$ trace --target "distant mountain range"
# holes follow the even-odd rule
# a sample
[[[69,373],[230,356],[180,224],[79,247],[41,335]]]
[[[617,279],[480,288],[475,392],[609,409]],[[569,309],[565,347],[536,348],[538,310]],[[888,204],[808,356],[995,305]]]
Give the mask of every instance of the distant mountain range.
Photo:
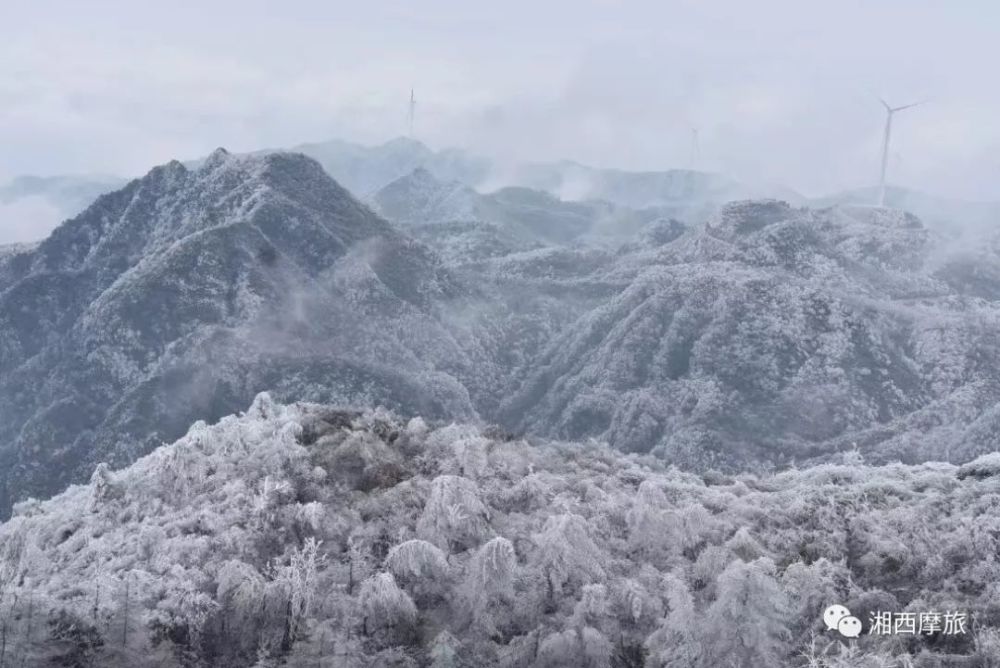
[[[577,167],[536,168],[533,184],[480,192],[465,180],[488,178],[489,166],[456,152],[435,153],[405,139],[372,149],[325,144],[311,147],[326,163],[298,154],[269,151],[237,157],[220,150],[193,166],[172,162],[100,198],[41,243],[0,250],[0,515],[19,497],[47,495],[88,476],[98,462],[124,465],[201,421],[239,411],[259,391],[270,390],[282,401],[310,400],[362,408],[384,405],[404,415],[497,423],[513,433],[572,440],[599,438],[624,451],[650,452],[683,466],[726,469],[781,466],[857,448],[872,460],[966,460],[994,448],[1000,432],[1000,236],[956,248],[946,236],[900,210],[845,206],[807,208],[772,199],[722,202],[741,187],[710,176],[676,172],[656,176],[589,170],[601,199],[564,200],[555,195],[557,173],[578,175]],[[330,176],[336,169],[365,197],[366,205]]]
[[[718,175],[682,170],[643,173],[591,168],[572,162],[528,164],[508,166],[456,149],[436,151],[413,139],[398,138],[377,146],[366,146],[338,140],[301,145],[290,149],[316,159],[335,180],[363,201],[372,202],[390,183],[430,175],[434,180],[461,186],[465,196],[494,193],[497,198],[511,200],[541,197],[545,194],[569,202],[599,200],[625,207],[670,209],[671,215],[692,220],[700,218],[725,201],[758,196],[780,197],[798,203],[802,197],[786,189],[776,187],[750,188]],[[75,175],[48,177],[21,176],[0,188],[0,204],[22,201],[27,198],[41,198],[66,219],[79,213],[99,195],[124,186],[127,180],[115,177]],[[199,159],[184,163],[188,168],[197,169],[203,160]],[[496,205],[502,208],[514,203],[500,201]],[[263,149],[258,156],[277,151]],[[520,192],[507,189],[521,187]],[[0,244],[4,237],[0,228]]]
[[[100,195],[117,189],[125,185],[126,180],[119,177],[94,175],[64,175],[49,177],[25,176],[17,177],[5,185],[0,185],[0,203],[9,203],[28,197],[42,197],[62,211],[67,218],[80,212],[96,199]]]
[[[592,243],[604,240],[619,243],[631,237],[652,221],[681,214],[676,208],[662,206],[635,209],[602,200],[565,201],[546,191],[516,186],[508,186],[487,194],[480,194],[471,187],[456,181],[442,181],[425,168],[419,169],[386,185],[371,198],[372,206],[390,220],[408,228],[424,225],[460,221],[489,223],[500,227],[524,243],[567,244],[586,241]]]
[[[887,187],[885,206],[911,212],[918,216],[925,224],[940,229],[954,229],[958,231],[962,228],[997,227],[1000,220],[1000,202],[980,201],[970,201],[941,197],[922,192],[899,187]],[[810,206],[817,207],[839,205],[869,206],[878,199],[878,189],[873,187],[842,192],[832,195],[813,199],[808,202]]]
[[[777,197],[799,203],[803,198],[789,189],[776,186],[749,186],[720,175],[688,170],[671,170],[656,172],[635,172],[591,167],[573,162],[503,164],[456,149],[436,151],[413,139],[399,138],[378,146],[366,147],[339,141],[303,145],[292,148],[317,160],[331,176],[364,200],[374,200],[390,183],[408,179],[418,172],[418,179],[426,179],[427,175],[452,187],[458,185],[485,194],[501,193],[505,189],[514,187],[544,193],[567,202],[598,200],[629,208],[665,207],[674,210],[676,215],[696,217],[727,201],[752,197]]]
[[[566,202],[597,200],[632,209],[658,208],[683,221],[699,222],[727,201],[762,198],[780,199],[796,206],[871,205],[878,200],[875,187],[848,191],[811,199],[779,184],[743,184],[722,175],[683,169],[641,172],[593,167],[572,162],[504,164],[458,149],[433,150],[420,142],[409,138],[397,138],[380,145],[368,146],[340,140],[303,144],[289,149],[316,159],[335,180],[364,202],[374,202],[383,190],[395,181],[430,177],[458,189],[455,197],[495,193],[512,186],[546,193]],[[80,212],[99,195],[124,186],[126,179],[107,176],[76,175],[48,177],[24,176],[0,187],[0,205],[32,197],[44,199],[67,218]],[[1000,202],[974,202],[945,198],[892,186],[887,193],[887,206],[911,211],[931,227],[990,224],[1000,216]],[[190,168],[198,168],[201,159],[183,163]],[[276,152],[266,149],[258,154]]]
[[[368,146],[337,140],[299,145],[289,149],[314,158],[336,180],[362,199],[368,199],[387,184],[420,168],[426,169],[443,180],[455,180],[470,186],[479,186],[489,179],[496,168],[488,159],[472,155],[462,150],[450,149],[435,151],[418,141],[400,137],[380,145]]]

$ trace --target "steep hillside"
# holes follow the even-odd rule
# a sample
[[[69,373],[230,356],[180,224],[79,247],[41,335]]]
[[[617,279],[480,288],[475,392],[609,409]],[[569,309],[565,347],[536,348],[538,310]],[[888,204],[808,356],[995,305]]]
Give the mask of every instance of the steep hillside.
[[[726,665],[823,668],[990,667],[1000,652],[998,582],[1000,471],[996,454],[967,465],[867,466],[852,452],[845,462],[763,476],[693,475],[665,467],[660,460],[615,452],[596,444],[527,443],[470,427],[400,420],[385,412],[355,412],[319,405],[280,406],[262,394],[245,415],[193,426],[186,436],[118,472],[99,465],[88,485],[75,486],[51,501],[19,503],[13,519],[0,526],[0,616],[6,665],[149,666],[337,666],[443,666],[715,668]],[[881,635],[871,624],[875,613],[939,614],[937,630]],[[825,627],[823,610],[842,604],[861,620],[861,638],[848,639]]]
[[[427,169],[420,167],[380,188],[372,197],[373,204],[377,211],[388,219],[403,225],[414,225],[476,219],[482,196],[471,187],[458,181],[446,181],[435,176]]]
[[[194,418],[214,419],[234,410],[261,389],[273,389],[281,396],[394,406],[404,411],[469,418],[475,414],[466,387],[475,383],[454,379],[471,368],[436,316],[437,303],[461,302],[464,292],[428,249],[398,233],[327,176],[315,161],[291,153],[237,158],[219,150],[194,172],[174,161],[100,199],[84,213],[64,224],[39,246],[0,264],[0,457],[0,515],[17,496],[52,493],[91,469],[97,458],[124,463],[183,432]]]
[[[878,458],[911,461],[945,458],[962,461],[994,449],[1000,433],[1000,351],[996,333],[1000,320],[996,291],[990,300],[936,276],[929,258],[935,241],[916,219],[899,211],[867,209],[799,210],[777,201],[730,204],[701,229],[658,247],[636,246],[598,273],[611,282],[626,281],[627,287],[565,329],[526,367],[524,384],[503,403],[498,418],[512,429],[562,438],[600,437],[623,449],[657,453],[684,465],[733,467],[803,459],[858,447]]]
[[[282,400],[329,401],[444,419],[496,421],[514,433],[575,440],[598,438],[623,451],[650,452],[687,468],[761,468],[822,459],[857,447],[874,461],[967,460],[994,449],[1000,433],[1000,282],[996,241],[958,247],[900,210],[866,208],[799,209],[773,200],[732,202],[698,224],[684,224],[660,207],[637,209],[601,201],[565,201],[543,191],[508,187],[486,195],[417,168],[378,191],[374,202],[399,228],[367,209],[305,156],[279,153],[235,157],[219,151],[194,170],[172,162],[98,201],[39,245],[0,254],[0,517],[18,497],[49,494],[85,477],[98,459],[122,466],[201,419],[212,420],[238,409],[258,391],[271,390]],[[399,151],[425,153],[413,144],[399,144]]]

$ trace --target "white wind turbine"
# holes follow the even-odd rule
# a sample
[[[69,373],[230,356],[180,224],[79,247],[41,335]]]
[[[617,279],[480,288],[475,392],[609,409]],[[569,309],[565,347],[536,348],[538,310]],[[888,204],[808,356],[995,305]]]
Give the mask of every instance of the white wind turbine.
[[[887,114],[883,140],[880,179],[879,185],[878,206],[884,206],[885,202],[886,188],[886,178],[888,163],[891,132],[893,118],[895,113],[907,109],[923,104],[926,100],[896,107],[892,107],[884,99],[878,98],[886,110]]]
[[[414,90],[411,86],[411,94],[409,102],[409,114],[408,118],[409,122],[409,136],[412,140],[413,136],[416,104]]]

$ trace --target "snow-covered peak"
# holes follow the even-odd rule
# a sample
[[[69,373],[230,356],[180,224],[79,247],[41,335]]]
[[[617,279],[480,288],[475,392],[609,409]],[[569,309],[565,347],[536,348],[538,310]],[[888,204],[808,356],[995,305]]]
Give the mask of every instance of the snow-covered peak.
[[[205,230],[238,224],[252,224],[266,234],[277,231],[274,211],[279,209],[311,223],[297,228],[304,235],[311,228],[317,233],[336,236],[341,244],[388,231],[388,226],[330,178],[315,161],[301,154],[277,153],[254,155],[233,155],[219,148],[198,169],[190,170],[176,160],[153,169],[147,175],[128,184],[124,189],[102,196],[90,209],[60,226],[40,246],[33,265],[36,270],[80,270],[86,267],[128,266],[144,257],[164,250],[191,235]]]
[[[419,141],[410,137],[404,137],[400,136],[392,139],[382,144],[380,148],[385,152],[406,155],[415,155],[426,156],[432,152],[426,145]]]
[[[219,147],[207,156],[201,165],[199,170],[208,172],[213,171],[221,165],[227,162],[231,154],[224,147]]]
[[[806,271],[825,260],[866,266],[877,272],[919,269],[927,259],[931,235],[915,216],[899,210],[855,207],[835,207],[818,210],[792,207],[785,202],[776,200],[748,200],[727,203],[708,219],[702,235],[693,241],[696,254],[705,259],[739,259],[757,264],[774,264]]]
[[[384,403],[473,415],[466,392],[448,373],[432,380],[420,376],[445,358],[464,366],[461,355],[431,316],[437,300],[446,300],[460,291],[431,251],[403,236],[329,177],[316,161],[301,154],[232,155],[220,149],[195,170],[172,161],[100,199],[84,213],[65,223],[38,247],[0,262],[0,415],[0,515],[14,498],[30,493],[45,495],[81,474],[103,450],[112,459],[130,456],[115,449],[127,432],[147,450],[163,435],[175,436],[178,429],[197,418],[217,416],[231,400],[245,401],[249,393],[286,383],[289,392],[346,398],[364,404],[376,387]],[[48,379],[26,402],[20,388],[32,376]]]
[[[456,181],[445,181],[434,176],[431,171],[423,167],[419,167],[410,173],[388,184],[374,195],[373,202],[380,212],[391,220],[407,225],[426,223],[434,223],[476,219],[479,196],[472,188]]]

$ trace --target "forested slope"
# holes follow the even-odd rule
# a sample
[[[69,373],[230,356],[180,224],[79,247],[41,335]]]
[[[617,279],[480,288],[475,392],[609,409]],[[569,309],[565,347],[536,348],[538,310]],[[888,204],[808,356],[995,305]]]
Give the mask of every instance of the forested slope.
[[[637,666],[695,668],[781,666],[993,666],[999,654],[1000,461],[993,455],[963,467],[944,464],[866,466],[855,452],[839,463],[763,476],[682,473],[651,458],[617,453],[595,443],[527,442],[481,428],[400,420],[387,412],[352,413],[320,405],[281,405],[261,394],[245,415],[195,425],[186,436],[118,472],[98,466],[89,485],[75,486],[52,500],[23,502],[0,531],[0,623],[5,633],[5,665],[152,666]],[[968,617],[966,634],[867,635],[869,612],[963,611]],[[852,641],[825,630],[821,612],[834,602],[845,605],[865,623],[866,633]]]

